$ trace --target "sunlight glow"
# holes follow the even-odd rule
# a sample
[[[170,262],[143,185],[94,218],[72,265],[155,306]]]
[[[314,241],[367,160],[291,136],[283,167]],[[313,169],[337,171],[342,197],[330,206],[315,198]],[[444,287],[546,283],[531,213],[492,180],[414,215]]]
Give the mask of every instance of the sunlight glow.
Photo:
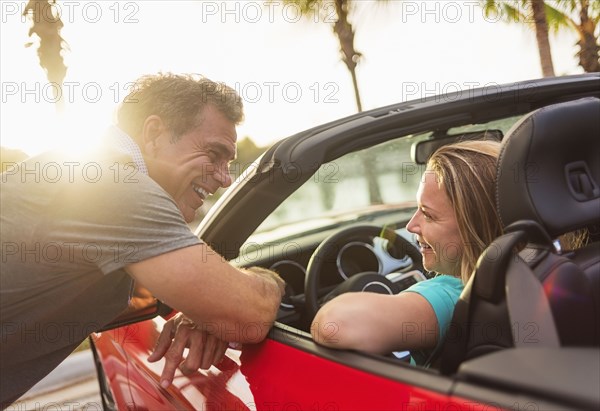
[[[237,129],[240,139],[246,136],[263,146],[306,129],[357,112],[350,75],[340,59],[339,46],[328,21],[299,19],[281,3],[264,10],[263,2],[244,2],[178,1],[104,2],[62,2],[63,35],[70,49],[64,56],[68,68],[63,96],[65,103],[64,113],[57,117],[51,87],[39,65],[35,46],[26,49],[28,24],[19,10],[26,2],[1,2],[0,71],[2,86],[0,134],[2,146],[21,149],[32,155],[54,147],[74,149],[91,145],[111,122],[114,109],[126,94],[129,82],[144,74],[164,71],[198,73],[233,86],[245,101],[246,121]],[[363,56],[356,72],[365,110],[443,91],[447,88],[482,86],[538,78],[540,73],[535,37],[526,27],[483,20],[478,8],[461,9],[461,2],[392,2],[373,8],[375,2],[361,1],[358,12],[353,16],[356,30],[355,47]],[[574,35],[565,32],[552,39],[555,67],[557,75],[578,73]],[[412,4],[412,14],[402,14],[401,4]],[[451,17],[444,9],[448,3],[453,4]]]

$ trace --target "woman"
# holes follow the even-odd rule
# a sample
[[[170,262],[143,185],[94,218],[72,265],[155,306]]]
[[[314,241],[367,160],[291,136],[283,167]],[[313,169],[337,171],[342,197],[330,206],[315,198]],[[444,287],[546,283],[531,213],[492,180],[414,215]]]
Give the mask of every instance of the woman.
[[[500,143],[489,141],[467,141],[441,147],[429,160],[417,193],[417,210],[407,225],[407,230],[414,233],[419,244],[425,269],[437,274],[435,278],[418,283],[397,295],[384,295],[372,293],[349,293],[341,295],[323,306],[314,319],[311,329],[314,340],[322,345],[342,349],[352,349],[379,354],[384,354],[400,350],[410,350],[416,363],[423,363],[428,355],[443,339],[452,317],[454,307],[465,284],[475,267],[478,256],[501,232],[501,224],[496,211],[494,193],[495,173],[500,147]]]

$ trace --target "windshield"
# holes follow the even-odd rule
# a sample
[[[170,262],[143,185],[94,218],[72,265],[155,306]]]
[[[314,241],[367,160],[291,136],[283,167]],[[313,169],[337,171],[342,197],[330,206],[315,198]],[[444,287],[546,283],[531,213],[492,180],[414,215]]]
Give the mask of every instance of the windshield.
[[[416,207],[415,197],[421,176],[426,166],[414,162],[412,153],[417,143],[434,138],[446,137],[459,140],[468,133],[474,133],[483,138],[489,130],[497,131],[502,137],[521,116],[512,116],[480,124],[471,124],[435,132],[428,132],[400,137],[372,147],[347,154],[333,161],[323,164],[318,171],[266,218],[248,241],[255,241],[261,243],[260,239],[289,237],[299,233],[355,221],[363,216],[411,210]]]
[[[414,207],[416,190],[425,166],[415,164],[411,159],[411,147],[413,143],[427,138],[432,133],[427,133],[393,140],[356,152],[350,153],[331,162],[323,164],[309,180],[281,204],[258,228],[255,234],[263,233],[277,229],[293,231],[292,226],[302,224],[304,230],[334,223],[340,218],[344,220],[374,209],[401,208]]]

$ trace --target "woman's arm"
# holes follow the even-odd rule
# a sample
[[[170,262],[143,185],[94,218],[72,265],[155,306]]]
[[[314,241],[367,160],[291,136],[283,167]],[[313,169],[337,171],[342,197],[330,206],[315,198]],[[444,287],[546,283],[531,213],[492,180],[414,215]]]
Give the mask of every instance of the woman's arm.
[[[311,326],[311,334],[317,343],[333,348],[342,349],[351,349],[378,354],[386,354],[392,351],[431,348],[437,344],[439,334],[438,323],[434,310],[428,301],[422,295],[412,292],[406,292],[396,295],[386,295],[364,292],[343,294],[324,305],[317,314]]]

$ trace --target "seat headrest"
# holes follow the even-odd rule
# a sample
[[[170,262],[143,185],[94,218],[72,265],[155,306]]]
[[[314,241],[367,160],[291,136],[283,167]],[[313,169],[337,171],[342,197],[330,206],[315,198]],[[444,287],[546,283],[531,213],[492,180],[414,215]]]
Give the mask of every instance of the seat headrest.
[[[584,98],[578,100],[547,106],[528,114],[513,126],[504,138],[497,169],[496,198],[499,215],[504,226],[523,219],[534,220],[541,224],[552,237],[600,222],[600,100],[596,98]]]

